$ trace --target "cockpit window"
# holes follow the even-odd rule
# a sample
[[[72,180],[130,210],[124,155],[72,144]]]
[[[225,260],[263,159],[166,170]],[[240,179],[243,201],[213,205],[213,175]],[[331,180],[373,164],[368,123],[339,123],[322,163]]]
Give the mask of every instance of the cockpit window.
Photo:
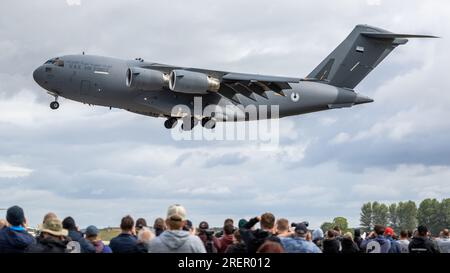
[[[45,62],[44,64],[53,64],[57,66],[64,67],[64,61],[62,59],[58,58],[55,58],[51,59]]]

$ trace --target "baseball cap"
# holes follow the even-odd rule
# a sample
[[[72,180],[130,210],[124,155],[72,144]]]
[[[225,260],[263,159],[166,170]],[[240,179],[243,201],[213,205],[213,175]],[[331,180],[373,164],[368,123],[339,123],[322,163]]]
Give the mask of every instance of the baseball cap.
[[[384,234],[385,236],[389,235],[390,236],[394,236],[394,230],[390,227],[386,227]]]
[[[307,226],[303,223],[298,223],[300,224],[297,224],[295,228],[295,232],[299,234],[305,234],[309,231],[308,230]]]
[[[176,205],[172,205],[168,208],[167,215],[167,219],[173,220],[176,221],[184,221],[187,219],[186,215],[186,211],[184,207],[178,204],[174,204]]]
[[[97,227],[93,225],[91,225],[87,227],[85,233],[87,237],[96,236],[99,234],[99,231]]]

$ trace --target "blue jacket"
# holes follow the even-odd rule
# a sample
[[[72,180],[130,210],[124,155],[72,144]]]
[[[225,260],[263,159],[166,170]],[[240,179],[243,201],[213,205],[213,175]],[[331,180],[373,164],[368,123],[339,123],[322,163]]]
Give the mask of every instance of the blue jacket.
[[[25,230],[21,231],[14,230],[9,227],[0,230],[0,253],[21,253],[25,252],[26,248],[30,245],[35,243],[35,239],[27,232]]]
[[[81,249],[81,253],[95,253],[96,251],[95,247],[86,239],[84,238],[82,233],[78,231],[74,230],[69,230],[68,235],[73,241],[77,241],[80,245]]]
[[[126,233],[121,233],[116,237],[111,240],[109,246],[113,252],[114,253],[137,253],[142,252],[138,246],[138,241],[136,237],[130,234]]]
[[[390,241],[391,245],[389,252],[390,253],[401,253],[401,248],[399,243],[390,236],[386,236],[386,239]]]
[[[304,238],[300,237],[286,237],[284,238],[280,238],[282,244],[284,248],[287,253],[321,253],[321,250],[312,242],[308,241]]]

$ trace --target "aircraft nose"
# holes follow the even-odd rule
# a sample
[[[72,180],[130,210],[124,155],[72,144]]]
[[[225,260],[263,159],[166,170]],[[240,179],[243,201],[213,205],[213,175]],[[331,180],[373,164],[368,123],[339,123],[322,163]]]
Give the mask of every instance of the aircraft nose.
[[[374,102],[375,101],[371,98],[360,94],[357,94],[357,95],[354,102],[355,105],[361,104]]]
[[[34,77],[35,82],[42,86],[44,81],[43,78],[44,80],[43,66],[42,66],[38,67],[38,68],[34,70],[33,75],[33,79]]]

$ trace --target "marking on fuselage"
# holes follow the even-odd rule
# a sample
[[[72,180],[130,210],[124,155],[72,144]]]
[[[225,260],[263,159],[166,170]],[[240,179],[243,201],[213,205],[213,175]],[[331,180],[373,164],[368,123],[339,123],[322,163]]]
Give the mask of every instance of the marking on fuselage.
[[[296,92],[292,92],[291,95],[291,100],[294,102],[298,102],[300,97],[298,93]]]
[[[108,75],[109,73],[110,72],[100,71],[94,71],[95,74],[101,74]]]

